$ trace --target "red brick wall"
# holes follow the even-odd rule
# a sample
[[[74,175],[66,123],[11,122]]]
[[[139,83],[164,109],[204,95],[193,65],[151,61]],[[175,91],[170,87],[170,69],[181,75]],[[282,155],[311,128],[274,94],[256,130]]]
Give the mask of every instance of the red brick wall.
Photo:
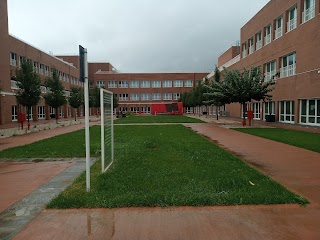
[[[225,52],[221,55],[219,56],[218,61],[218,67],[222,66],[223,65],[238,55],[239,55],[240,51],[240,46],[233,46],[230,48]]]

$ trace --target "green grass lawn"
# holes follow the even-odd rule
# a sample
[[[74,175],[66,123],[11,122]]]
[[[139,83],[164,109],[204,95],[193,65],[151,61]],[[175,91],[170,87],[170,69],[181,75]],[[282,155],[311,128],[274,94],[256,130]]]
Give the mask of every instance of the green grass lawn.
[[[313,133],[294,130],[283,129],[279,128],[234,128],[234,130],[269,139],[284,143],[313,151],[318,152],[320,152],[320,134],[318,133]]]
[[[263,175],[247,165],[235,156],[221,149],[217,146],[198,135],[191,130],[180,125],[169,125],[165,126],[115,126],[115,161],[111,168],[104,174],[100,174],[101,169],[99,161],[91,169],[91,192],[86,194],[85,172],[76,181],[56,198],[49,203],[48,208],[104,208],[140,206],[192,206],[258,204],[307,203],[307,200],[290,192],[270,178]],[[65,141],[67,136],[71,141],[82,132],[77,132],[63,137]],[[99,128],[95,127],[91,129],[92,136],[99,137]],[[72,148],[68,151],[77,151]]]
[[[186,116],[174,115],[167,115],[147,116],[139,116],[131,115],[127,117],[115,120],[113,124],[121,124],[140,123],[203,123],[203,121],[198,119],[192,118]]]

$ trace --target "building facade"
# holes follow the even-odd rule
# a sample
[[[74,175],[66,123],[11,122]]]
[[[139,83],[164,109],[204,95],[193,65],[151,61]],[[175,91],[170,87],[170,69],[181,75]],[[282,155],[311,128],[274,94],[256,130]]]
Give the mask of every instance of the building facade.
[[[94,84],[100,87],[102,87],[116,94],[119,102],[119,107],[117,111],[137,113],[150,114],[151,110],[151,104],[156,103],[171,103],[178,102],[181,93],[192,90],[192,89],[196,82],[201,80],[209,73],[118,73],[102,71],[97,71],[94,75]]]
[[[272,101],[268,102],[255,102],[249,103],[249,107],[254,111],[254,119],[264,121],[267,115],[274,115],[276,121],[284,123],[297,124],[315,126],[320,126],[320,63],[319,59],[320,53],[320,0],[270,0],[263,9],[262,9],[241,28],[240,46],[235,46],[228,50],[219,57],[219,69],[223,71],[223,66],[230,70],[237,69],[250,68],[253,66],[261,68],[266,81],[275,80]],[[242,107],[238,104],[230,104],[225,107],[232,117],[242,117]],[[212,77],[212,73],[208,76]]]

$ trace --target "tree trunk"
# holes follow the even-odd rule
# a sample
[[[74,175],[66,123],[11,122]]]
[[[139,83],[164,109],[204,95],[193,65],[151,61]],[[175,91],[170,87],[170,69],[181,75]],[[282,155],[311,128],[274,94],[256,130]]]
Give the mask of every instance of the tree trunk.
[[[28,126],[28,130],[30,130],[30,106],[27,106],[27,118]]]
[[[243,125],[246,125],[246,116],[245,118],[246,110],[246,103],[242,103],[243,107]]]
[[[206,105],[206,119],[208,116],[208,105]]]
[[[219,108],[220,107],[216,106],[216,120],[219,120]]]
[[[198,106],[199,116],[200,118],[201,114],[201,106]]]
[[[58,125],[58,115],[59,117],[58,113],[59,115],[58,108],[55,108],[55,112],[56,122]]]
[[[77,110],[78,109],[74,108],[74,112],[75,120],[76,121]]]

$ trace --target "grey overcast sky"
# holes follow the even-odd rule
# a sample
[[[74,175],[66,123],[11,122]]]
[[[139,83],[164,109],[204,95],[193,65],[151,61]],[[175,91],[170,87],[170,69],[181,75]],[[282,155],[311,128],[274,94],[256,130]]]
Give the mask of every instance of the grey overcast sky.
[[[205,72],[213,70],[219,55],[240,39],[240,28],[264,6],[270,0],[147,0],[30,0],[26,1],[18,0],[8,0],[9,26],[9,32],[15,36],[47,52],[52,51],[54,55],[73,55],[78,53],[78,44],[82,45],[88,49],[88,61],[93,62],[102,62],[107,61],[122,72]]]

